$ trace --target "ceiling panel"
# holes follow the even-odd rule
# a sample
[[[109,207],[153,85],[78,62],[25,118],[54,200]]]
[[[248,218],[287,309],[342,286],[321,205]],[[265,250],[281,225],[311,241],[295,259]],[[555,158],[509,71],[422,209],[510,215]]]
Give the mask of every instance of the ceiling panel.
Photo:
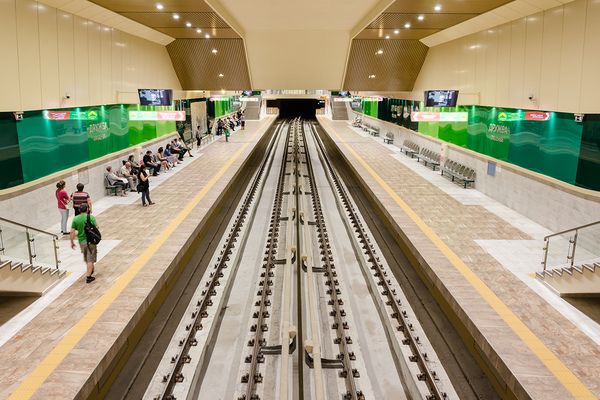
[[[428,29],[444,29],[479,15],[476,13],[425,13],[421,14],[415,13],[394,13],[384,12],[364,29],[378,29],[382,28],[389,29],[407,29],[404,27],[407,22],[411,24],[411,29],[427,28]],[[423,20],[419,20],[419,16],[423,16]]]
[[[370,40],[354,39],[352,43],[343,90],[398,91],[411,91],[425,59],[428,50],[427,46],[417,40]],[[383,50],[383,54],[378,54],[378,50]],[[374,79],[369,77],[375,75]]]
[[[229,25],[225,22],[214,12],[178,12],[179,19],[173,18],[173,14],[164,12],[122,12],[119,14],[149,27],[156,28],[185,28],[187,21],[191,23],[193,28],[229,28]]]
[[[155,4],[160,3],[163,7],[162,12],[213,12],[212,8],[203,1],[201,0],[158,0],[154,1],[144,0],[93,0],[92,2],[101,6],[119,13],[124,12],[141,12],[158,11]]]
[[[418,40],[433,34],[440,31],[437,29],[414,29],[404,29],[398,30],[398,33],[396,34],[394,29],[366,29],[364,30],[356,36],[356,39],[385,39],[386,36],[390,36],[390,40],[395,39],[411,39]]]
[[[442,7],[439,13],[467,13],[481,14],[511,2],[514,0],[417,0],[397,0],[385,10],[385,12],[406,13],[438,13],[434,6],[441,5]]]
[[[205,40],[205,35],[209,34],[211,38],[221,39],[234,38],[240,38],[238,34],[234,30],[230,28],[224,29],[202,29],[202,33],[198,33],[196,29],[186,28],[153,28],[158,31],[163,33],[169,36],[177,38],[194,39],[200,39]]]
[[[173,66],[181,84],[183,90],[249,90],[251,86],[244,46],[242,39],[177,39],[166,47],[171,58]],[[212,52],[213,48],[217,50],[216,54]],[[218,76],[223,73],[223,77]]]

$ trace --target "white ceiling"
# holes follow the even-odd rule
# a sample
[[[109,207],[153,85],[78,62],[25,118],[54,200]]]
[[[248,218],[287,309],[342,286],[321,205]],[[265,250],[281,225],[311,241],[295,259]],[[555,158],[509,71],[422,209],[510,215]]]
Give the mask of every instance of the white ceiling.
[[[389,5],[393,0],[209,0],[205,1],[245,39],[248,61],[253,89],[339,89],[342,84],[351,40],[355,32],[359,31]]]

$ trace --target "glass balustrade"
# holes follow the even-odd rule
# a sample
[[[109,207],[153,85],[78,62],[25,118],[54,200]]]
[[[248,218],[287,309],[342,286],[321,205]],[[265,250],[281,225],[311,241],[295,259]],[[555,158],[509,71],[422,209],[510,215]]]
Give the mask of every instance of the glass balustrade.
[[[58,268],[59,261],[58,252],[58,238],[56,235],[12,221],[0,217],[0,260],[9,259],[13,261],[22,262],[38,265],[54,266]]]
[[[566,267],[579,266],[590,263],[600,263],[600,221],[551,235],[544,238],[545,242],[544,249],[544,257],[542,262],[544,270],[548,270]]]

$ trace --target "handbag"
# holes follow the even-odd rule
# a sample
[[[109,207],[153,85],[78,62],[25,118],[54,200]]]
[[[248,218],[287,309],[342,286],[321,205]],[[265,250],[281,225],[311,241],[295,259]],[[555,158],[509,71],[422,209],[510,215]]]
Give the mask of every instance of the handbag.
[[[143,184],[139,183],[136,188],[137,190],[137,192],[142,192],[146,191],[143,189],[145,189]]]
[[[69,210],[73,209],[74,205],[73,204],[73,199],[71,199],[73,198],[69,199],[67,203],[65,205],[65,209]]]

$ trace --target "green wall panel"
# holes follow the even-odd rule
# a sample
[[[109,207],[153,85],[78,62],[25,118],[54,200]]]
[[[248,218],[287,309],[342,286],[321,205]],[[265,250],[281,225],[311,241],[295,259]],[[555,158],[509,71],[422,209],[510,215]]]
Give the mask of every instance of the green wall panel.
[[[17,128],[13,113],[8,112],[0,113],[0,170],[3,172],[0,175],[0,189],[4,189],[24,183]]]

